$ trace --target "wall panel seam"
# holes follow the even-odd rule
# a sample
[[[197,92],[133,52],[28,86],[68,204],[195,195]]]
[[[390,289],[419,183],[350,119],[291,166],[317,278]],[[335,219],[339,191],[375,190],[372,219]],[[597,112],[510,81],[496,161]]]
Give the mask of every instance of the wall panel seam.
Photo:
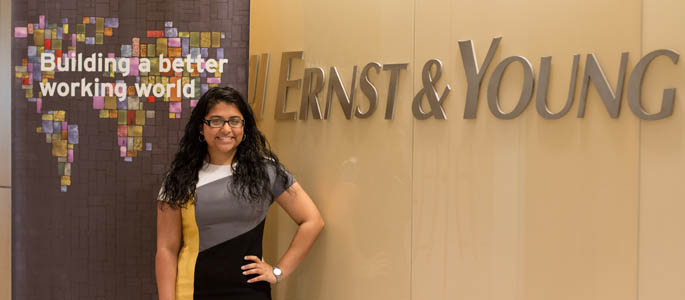
[[[640,242],[641,220],[642,176],[642,121],[640,118],[638,121],[637,146],[638,144],[637,155],[637,205],[636,244],[636,279],[635,293],[636,300],[640,300]],[[644,19],[645,1],[641,0],[640,23],[640,36],[639,57],[642,57],[644,52]]]

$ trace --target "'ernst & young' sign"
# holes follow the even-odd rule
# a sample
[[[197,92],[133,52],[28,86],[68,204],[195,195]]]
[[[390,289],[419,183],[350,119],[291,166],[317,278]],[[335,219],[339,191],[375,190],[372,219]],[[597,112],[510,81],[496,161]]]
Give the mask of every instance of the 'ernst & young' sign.
[[[359,105],[355,106],[355,95],[358,67],[354,66],[349,94],[335,65],[330,68],[323,114],[319,96],[324,90],[326,73],[319,67],[305,68],[302,79],[290,79],[292,60],[303,58],[303,51],[282,52],[275,115],[276,120],[306,120],[310,110],[314,119],[329,119],[334,94],[338,100],[346,118],[369,118],[377,109],[379,105],[378,87],[369,79],[369,72],[390,72],[390,77],[385,108],[385,119],[393,119],[396,93],[402,69],[406,70],[409,63],[391,64],[369,63],[363,67],[359,76],[359,88],[368,104],[365,112]],[[529,60],[521,56],[511,56],[498,63],[494,68],[487,89],[487,103],[492,114],[501,119],[513,119],[520,115],[532,100],[535,78],[533,67]],[[610,117],[616,119],[619,115],[628,60],[628,52],[623,52],[621,58],[616,90],[612,89],[595,55],[588,53],[583,72],[577,118],[584,117],[589,85],[594,85]],[[640,59],[628,78],[626,93],[629,106],[634,115],[643,120],[658,120],[672,115],[675,96],[675,88],[664,89],[660,111],[649,114],[642,106],[641,94],[642,80],[648,66],[656,57],[666,56],[676,65],[680,54],[666,48],[649,53]],[[412,109],[414,117],[421,120],[431,118],[448,119],[442,106],[451,90],[448,83],[441,91],[436,85],[441,76],[443,67],[440,60],[430,59],[425,63],[421,75],[423,86],[413,98]],[[472,40],[458,42],[467,82],[466,98],[463,119],[475,119],[481,85],[502,37],[493,39],[484,61],[478,65]],[[541,57],[535,102],[537,113],[545,119],[558,119],[567,114],[574,101],[580,55],[576,53],[573,60],[568,96],[564,106],[559,112],[553,112],[548,108],[546,99],[550,73],[551,57]],[[260,56],[254,55],[250,58],[250,77],[249,81],[250,101],[261,120],[263,116],[269,53]],[[514,110],[507,112],[502,111],[498,98],[500,82],[506,68],[513,63],[521,64],[523,74],[522,91]],[[299,112],[286,110],[287,93],[290,88],[301,88]]]

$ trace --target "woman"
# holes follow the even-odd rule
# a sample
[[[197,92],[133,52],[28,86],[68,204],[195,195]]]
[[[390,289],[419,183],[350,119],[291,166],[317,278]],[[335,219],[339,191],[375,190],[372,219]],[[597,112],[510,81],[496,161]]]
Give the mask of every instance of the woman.
[[[160,190],[157,223],[156,275],[160,300],[183,299],[270,299],[270,286],[288,277],[304,258],[323,227],[323,221],[313,202],[270,150],[266,139],[258,129],[251,109],[234,88],[210,88],[201,98],[193,110],[180,143],[180,148],[172,163]],[[273,201],[277,202],[299,226],[290,246],[280,260],[273,266],[262,259],[262,235],[267,211]]]

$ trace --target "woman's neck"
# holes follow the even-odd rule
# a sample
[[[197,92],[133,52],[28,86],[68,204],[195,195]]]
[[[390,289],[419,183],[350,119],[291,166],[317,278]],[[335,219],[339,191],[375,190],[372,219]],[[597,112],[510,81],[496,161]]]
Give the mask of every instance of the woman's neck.
[[[233,161],[233,159],[235,155],[235,151],[233,151],[226,153],[227,152],[211,153],[211,150],[210,152],[205,159],[208,163],[216,165],[230,165]]]

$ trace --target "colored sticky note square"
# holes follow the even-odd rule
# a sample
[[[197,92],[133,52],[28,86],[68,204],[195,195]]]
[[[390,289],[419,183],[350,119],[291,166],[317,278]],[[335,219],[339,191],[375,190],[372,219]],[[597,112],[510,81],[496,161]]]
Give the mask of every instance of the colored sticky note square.
[[[168,56],[171,57],[181,57],[182,55],[182,53],[181,48],[168,48]]]
[[[69,24],[63,24],[62,26],[62,30],[63,34],[68,34],[69,32]]]
[[[77,24],[76,27],[76,34],[85,34],[86,32],[86,25],[84,24]]]
[[[145,57],[149,56],[147,50],[147,44],[144,44],[140,45],[140,54],[138,55]]]
[[[64,162],[59,159],[58,160],[58,175],[60,176],[64,176],[65,162]]]
[[[118,28],[119,26],[119,19],[117,18],[105,18],[104,23],[105,27],[108,28]]]
[[[54,121],[65,121],[66,112],[62,110],[57,110],[59,111],[54,111],[53,115],[54,117]]]
[[[156,55],[156,49],[155,44],[147,44],[147,56],[150,57],[155,57]]]
[[[212,32],[211,43],[211,47],[214,48],[220,48],[221,46],[221,36],[219,32]]]
[[[69,186],[71,183],[70,176],[62,176],[61,179],[61,185],[64,186]]]
[[[14,36],[16,38],[26,38],[27,36],[27,27],[15,27]]]
[[[143,129],[143,127],[138,125],[129,125],[128,128],[128,136],[131,137],[142,137]]]
[[[182,107],[181,106],[181,102],[170,102],[169,105],[169,112],[171,112],[176,113],[181,112]]]
[[[49,120],[42,120],[42,132],[46,133],[47,134],[52,134],[53,132],[54,127],[53,125],[53,121]]]
[[[178,33],[177,28],[165,28],[165,37],[170,38],[174,38],[178,36]]]
[[[101,45],[105,42],[104,41],[103,33],[96,33],[95,36],[95,44],[100,45]]]
[[[134,96],[132,97],[130,97],[128,101],[128,109],[131,110],[136,110],[140,109],[140,100],[138,97]]]
[[[132,41],[132,55],[133,57],[137,57],[140,56],[140,42],[139,38],[133,38]]]
[[[116,110],[110,110],[109,117],[110,119],[114,119],[118,117],[118,111]]]
[[[127,123],[127,112],[126,110],[122,110],[118,112],[117,123],[119,125],[126,125]]]
[[[68,140],[69,144],[79,144],[79,136],[78,125],[68,125]]]
[[[40,29],[36,29],[38,30],[34,30],[34,36],[33,34],[34,40],[34,45],[37,46],[43,46],[44,44],[45,39],[44,38],[44,30]]]
[[[66,157],[67,155],[67,140],[53,140],[52,143],[52,155],[58,157]]]
[[[132,111],[127,111],[127,124],[135,124],[136,111],[134,111],[130,110]]]
[[[103,33],[104,31],[104,18],[100,17],[97,17],[96,20],[96,33]]]
[[[146,111],[146,118],[155,118],[155,111],[153,110],[150,110]]]
[[[104,97],[100,97],[102,96],[98,97],[93,97],[93,109],[97,110],[102,109],[104,109]]]
[[[117,101],[115,96],[106,96],[105,99],[105,109],[112,110],[117,108],[117,106],[116,101]]]
[[[181,45],[181,39],[179,38],[169,38],[168,41],[168,47],[180,47]]]
[[[146,151],[152,151],[152,143],[146,143],[145,148]]]
[[[132,55],[132,46],[130,45],[121,45],[121,57],[131,57]]]
[[[58,39],[54,39],[56,40],[52,40],[51,44],[51,48],[55,50],[61,50],[62,48],[62,40]],[[62,55],[56,55],[56,57],[60,57]]]
[[[139,110],[137,111],[135,111],[135,124],[138,125],[145,125],[145,111]]]
[[[191,32],[190,35],[190,47],[200,47],[200,33],[198,32]]]
[[[211,46],[211,33],[209,32],[203,32],[201,33],[200,42],[200,47],[206,48]]]
[[[178,37],[183,38],[188,38],[190,37],[190,33],[188,32],[179,32]]]
[[[167,48],[168,40],[165,38],[159,38],[157,39],[156,48],[156,55],[154,56],[161,56],[159,55],[167,56]]]
[[[134,139],[134,143],[133,150],[136,151],[143,151],[143,146],[142,137],[135,137]]]
[[[120,137],[125,137],[127,136],[127,132],[128,126],[124,125],[118,125],[117,130],[117,136]],[[121,147],[121,144],[120,145]]]
[[[109,112],[110,111],[102,109],[104,110],[99,110],[99,118],[109,118]]]
[[[191,48],[190,50],[190,54],[192,58],[196,58],[200,56],[201,56],[200,48]],[[195,68],[194,68],[195,70],[197,69]]]
[[[155,75],[159,75],[159,59],[155,57],[151,58],[150,59],[150,69],[151,73]]]
[[[164,37],[164,31],[158,30],[159,31],[149,30],[147,32],[147,37],[150,38],[160,38]]]
[[[185,38],[182,38],[182,48],[181,46],[182,52],[182,56],[184,57],[188,55],[189,53],[189,39]]]
[[[124,109],[128,109],[128,98],[126,97],[122,98],[124,99],[117,98],[117,102],[116,100],[117,105],[117,109],[120,110]]]
[[[53,121],[53,134],[60,134],[61,137],[60,131],[61,133],[61,127],[62,122],[57,121]],[[56,139],[60,139],[62,138],[58,138]]]
[[[64,168],[64,175],[67,176],[71,176],[71,163],[65,163]]]

